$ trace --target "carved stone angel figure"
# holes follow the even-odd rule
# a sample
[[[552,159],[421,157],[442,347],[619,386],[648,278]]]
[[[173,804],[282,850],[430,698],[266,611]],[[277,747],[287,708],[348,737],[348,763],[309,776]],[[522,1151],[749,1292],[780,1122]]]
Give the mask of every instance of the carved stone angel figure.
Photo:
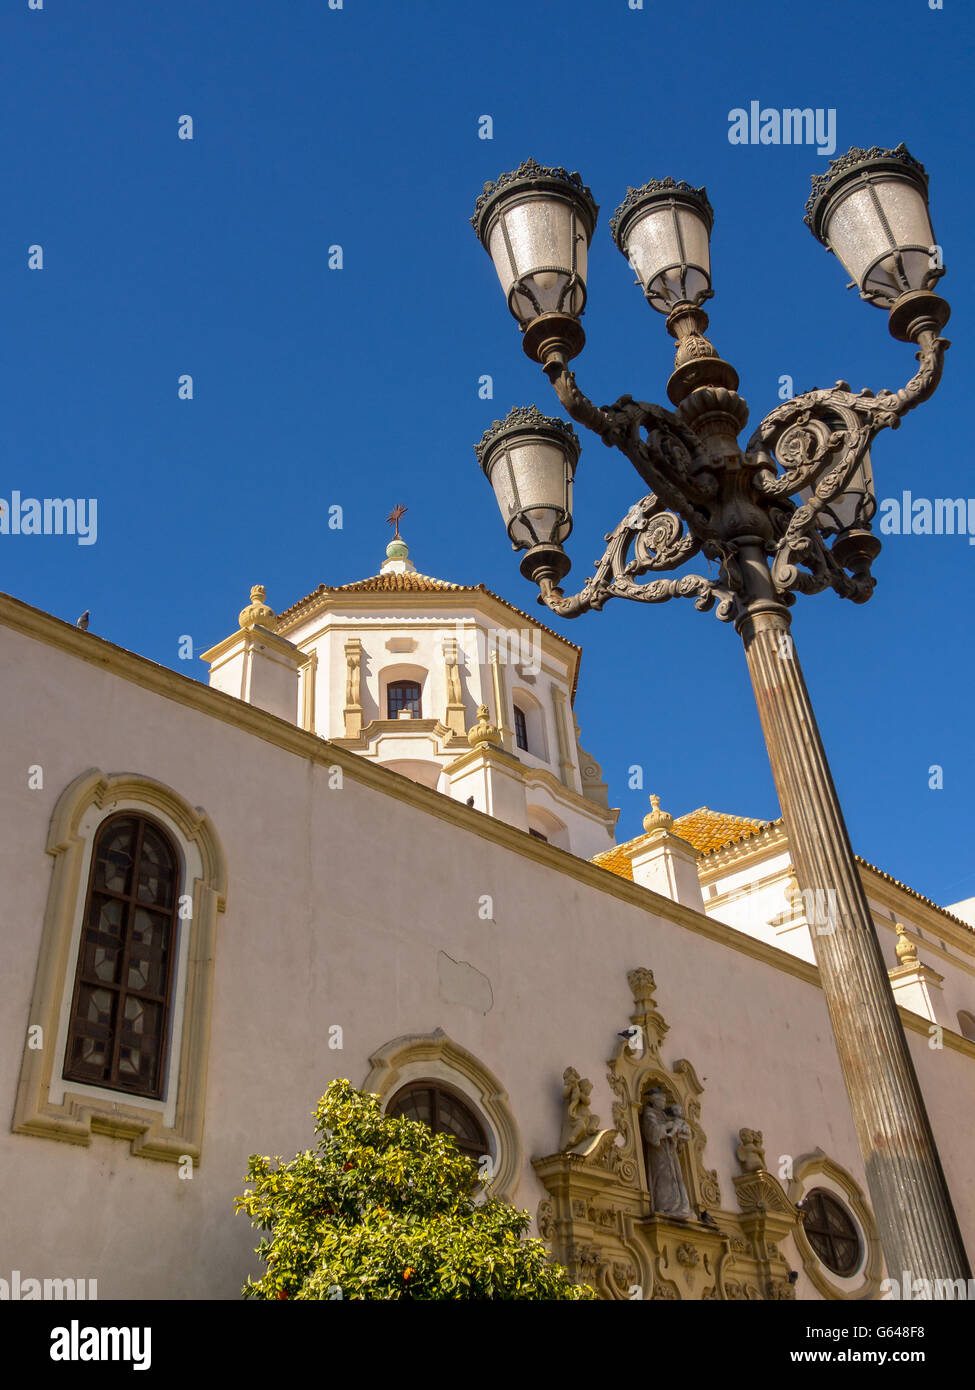
[[[737,1148],[737,1156],[743,1173],[748,1174],[764,1170],[766,1163],[762,1132],[743,1128],[739,1132],[739,1138],[740,1142]]]
[[[575,1068],[567,1067],[563,1074],[563,1118],[559,1152],[568,1152],[599,1131],[599,1117],[590,1112],[591,1081],[580,1077]]]
[[[668,1105],[665,1092],[656,1086],[649,1093],[642,1117],[642,1132],[647,1144],[647,1163],[652,1203],[655,1213],[681,1219],[692,1219],[694,1215],[690,1205],[680,1166],[679,1151],[692,1138],[692,1131],[683,1116],[683,1109],[677,1104]]]

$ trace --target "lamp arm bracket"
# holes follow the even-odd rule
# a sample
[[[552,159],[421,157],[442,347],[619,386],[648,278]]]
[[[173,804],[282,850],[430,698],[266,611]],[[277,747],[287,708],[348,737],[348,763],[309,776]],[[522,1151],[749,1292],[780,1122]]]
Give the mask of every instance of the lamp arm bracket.
[[[838,381],[833,388],[809,390],[777,407],[763,419],[748,441],[746,456],[755,467],[754,486],[767,497],[785,497],[810,485],[849,445],[848,437],[868,428],[867,448],[884,428],[898,429],[903,416],[930,397],[941,379],[945,352],[951,343],[929,332],[921,335],[918,354],[919,368],[909,382],[896,393],[886,389],[876,393],[866,388],[854,395],[846,381]]]
[[[844,494],[880,430],[899,427],[902,417],[932,394],[940,380],[947,341],[928,331],[920,336],[919,368],[907,385],[896,392],[883,390],[876,394],[866,389],[854,395],[844,380],[831,389],[808,391],[768,413],[748,442],[746,456],[753,467],[754,487],[766,498],[778,538],[773,547],[772,580],[779,595],[819,592],[828,587],[857,603],[868,600],[876,583],[869,572],[871,556],[857,552],[855,570],[851,575],[825,542],[843,529],[831,505]],[[865,495],[857,526],[866,532],[877,505],[872,491]],[[790,495],[809,488],[812,493],[798,506]]]
[[[573,618],[591,610],[600,610],[610,598],[619,597],[651,603],[661,603],[676,597],[693,597],[697,610],[705,612],[712,609],[719,598],[716,614],[721,621],[732,621],[736,600],[712,580],[697,574],[689,574],[676,579],[657,579],[643,585],[629,579],[620,579],[609,585],[600,586],[594,578],[590,578],[580,592],[571,596],[558,596],[552,590],[538,599],[562,618]]]
[[[794,601],[794,592],[812,595],[831,588],[841,597],[861,604],[871,598],[876,582],[868,567],[856,574],[849,574],[837,560],[820,532],[810,529],[787,548],[782,546],[776,551],[772,569],[772,581],[777,592],[788,602]]]
[[[717,616],[726,621],[731,619],[736,600],[730,589],[717,581],[697,574],[688,574],[672,580],[657,579],[645,584],[637,583],[637,575],[675,569],[703,549],[709,554],[711,548],[686,530],[681,518],[665,507],[656,494],[650,493],[634,504],[612,532],[606,535],[607,547],[593,574],[577,594],[565,597],[549,587],[540,597],[540,601],[562,617],[574,617],[591,610],[599,611],[611,598],[620,597],[642,602],[657,603],[676,597],[693,597],[698,611],[709,611],[720,598]]]
[[[919,349],[915,356],[919,363],[918,370],[908,383],[896,392],[897,416],[901,417],[930,397],[939,385],[943,371],[944,355],[951,345],[949,340],[940,337],[931,330],[920,334]]]
[[[598,407],[591,401],[577,384],[575,373],[569,369],[563,359],[558,358],[547,365],[546,372],[562,406],[572,419],[604,438],[613,423],[607,407]]]
[[[636,401],[629,395],[622,396],[613,405],[597,407],[577,385],[575,375],[560,359],[549,364],[547,373],[561,403],[571,417],[598,435],[607,447],[615,447],[627,457],[641,477],[667,507],[678,513],[703,540],[714,535],[708,514],[696,505],[716,496],[719,484],[708,466],[709,459],[697,436],[671,412],[650,403]]]
[[[833,587],[844,597],[859,596],[859,588],[849,591],[848,577],[825,546],[826,537],[840,535],[842,526],[831,505],[844,494],[866,454],[874,433],[869,422],[858,418],[841,406],[835,409],[848,416],[843,428],[822,436],[833,421],[824,426],[818,447],[810,442],[815,437],[814,422],[806,416],[794,429],[802,432],[809,447],[801,464],[792,470],[793,477],[801,478],[794,486],[812,486],[812,493],[798,506],[790,499],[777,498],[781,505],[774,514],[773,521],[780,533],[774,545],[771,575],[774,586],[781,595],[794,589],[807,593],[816,592],[825,587]],[[858,524],[866,530],[876,508],[876,500],[872,492],[865,495]],[[803,576],[797,564],[807,565],[812,574]],[[790,515],[785,506],[793,507]]]

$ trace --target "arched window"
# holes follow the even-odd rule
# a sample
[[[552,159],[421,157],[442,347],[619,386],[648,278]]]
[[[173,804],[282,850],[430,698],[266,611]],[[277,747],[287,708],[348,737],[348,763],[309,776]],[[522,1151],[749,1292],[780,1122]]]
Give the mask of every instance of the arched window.
[[[426,1123],[435,1132],[453,1135],[459,1151],[476,1161],[490,1152],[484,1128],[472,1108],[453,1091],[436,1082],[423,1081],[405,1086],[394,1096],[387,1108],[387,1114],[394,1117],[400,1116]]]
[[[835,1274],[845,1277],[852,1275],[858,1267],[861,1259],[861,1242],[856,1226],[845,1208],[837,1198],[824,1189],[812,1189],[803,1202],[803,1231],[814,1252],[826,1267]]]
[[[549,740],[547,732],[548,717],[545,710],[535,694],[525,688],[517,687],[511,691],[515,738],[517,746],[534,758],[542,762],[549,762]]]
[[[162,1095],[179,896],[179,862],[172,842],[154,821],[130,812],[108,818],[100,827],[93,852],[73,996],[64,1078],[154,1098]]]
[[[418,681],[412,680],[400,680],[390,683],[387,687],[387,718],[392,719],[397,719],[403,710],[409,710],[413,718],[421,718],[421,687]]]
[[[959,1030],[964,1038],[975,1041],[975,1014],[964,1010],[957,1014]]]

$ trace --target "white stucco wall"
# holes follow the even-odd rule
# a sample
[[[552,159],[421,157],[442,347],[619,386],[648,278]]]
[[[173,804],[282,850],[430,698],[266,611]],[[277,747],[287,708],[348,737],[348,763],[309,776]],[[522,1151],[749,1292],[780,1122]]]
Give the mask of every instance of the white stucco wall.
[[[690,1059],[704,1083],[701,1118],[726,1208],[734,1209],[735,1146],[741,1125],[763,1130],[769,1157],[821,1149],[865,1184],[821,992],[813,985],[727,944],[669,920],[663,899],[626,900],[635,891],[606,874],[603,888],[558,871],[555,852],[525,837],[517,849],[496,842],[493,822],[475,815],[429,794],[424,810],[397,796],[394,774],[385,774],[390,795],[345,777],[342,790],[329,789],[326,767],[266,739],[6,628],[0,628],[0,682],[6,719],[0,747],[0,872],[5,888],[0,957],[0,1094],[12,1113],[51,870],[44,846],[52,809],[63,788],[85,768],[140,772],[160,780],[209,813],[226,850],[229,872],[228,906],[218,925],[206,1124],[201,1165],[190,1182],[178,1180],[176,1166],[131,1156],[127,1142],[95,1135],[89,1148],[1,1130],[0,1168],[17,1199],[6,1204],[2,1263],[27,1275],[97,1277],[100,1297],[235,1298],[247,1272],[258,1273],[254,1231],[232,1210],[250,1152],[290,1155],[312,1142],[310,1111],[330,1079],[340,1074],[361,1085],[375,1050],[400,1035],[443,1029],[500,1078],[520,1128],[525,1168],[514,1200],[534,1211],[544,1194],[528,1161],[558,1147],[562,1069],[571,1064],[593,1080],[593,1109],[608,1120],[612,1104],[604,1064],[633,1007],[625,972],[641,964],[655,971],[658,1006],[670,1025],[664,1060]],[[955,1052],[934,1053],[910,1037],[963,1231],[975,1246],[974,1060]],[[441,954],[472,965],[491,985],[469,1005],[444,1000]],[[27,791],[27,767],[43,766],[44,789]],[[344,1029],[344,1051],[327,1048],[332,1023]],[[484,893],[494,900],[490,922],[477,915]],[[233,708],[223,697],[203,692],[225,714]]]

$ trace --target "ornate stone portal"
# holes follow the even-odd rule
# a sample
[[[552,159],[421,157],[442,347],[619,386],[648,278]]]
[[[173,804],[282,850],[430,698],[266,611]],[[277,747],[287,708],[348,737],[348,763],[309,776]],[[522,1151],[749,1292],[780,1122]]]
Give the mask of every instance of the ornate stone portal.
[[[702,1086],[691,1063],[681,1058],[669,1069],[660,1058],[660,1046],[669,1028],[655,1006],[653,972],[642,968],[627,973],[635,1008],[609,1063],[608,1079],[615,1097],[612,1127],[601,1129],[589,1110],[590,1083],[569,1067],[563,1077],[564,1112],[560,1152],[532,1162],[549,1195],[537,1208],[538,1231],[573,1278],[587,1282],[606,1299],[792,1299],[795,1291],[779,1244],[802,1218],[775,1178],[765,1170],[761,1134],[743,1129],[738,1152],[742,1175],[734,1180],[740,1212],[724,1211],[716,1171],[705,1166],[706,1136],[700,1124]]]

